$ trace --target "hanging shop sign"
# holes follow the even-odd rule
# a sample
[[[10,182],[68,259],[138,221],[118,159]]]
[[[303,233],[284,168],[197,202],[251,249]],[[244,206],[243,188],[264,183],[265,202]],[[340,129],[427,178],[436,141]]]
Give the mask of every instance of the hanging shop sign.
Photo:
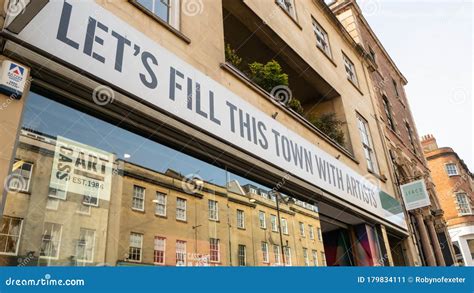
[[[424,180],[419,180],[401,186],[402,195],[407,210],[411,210],[424,207],[431,205],[430,199],[426,187]]]
[[[27,81],[28,73],[28,69],[21,65],[14,62],[7,60],[3,60],[0,65],[0,92],[15,99],[19,99],[22,97]]]
[[[249,103],[138,31],[93,1],[50,1],[38,14],[16,37],[43,51],[126,91],[201,129],[205,130],[231,144],[250,151],[262,159],[289,171],[293,175],[303,179],[357,206],[383,218],[386,214],[381,203],[378,187],[338,160]],[[407,227],[403,218],[391,219],[387,219],[402,227]]]
[[[65,200],[69,192],[81,195],[83,204],[98,206],[100,200],[105,200],[109,202],[112,182],[114,155],[110,153],[66,138],[58,135],[56,142],[50,181],[50,196]]]

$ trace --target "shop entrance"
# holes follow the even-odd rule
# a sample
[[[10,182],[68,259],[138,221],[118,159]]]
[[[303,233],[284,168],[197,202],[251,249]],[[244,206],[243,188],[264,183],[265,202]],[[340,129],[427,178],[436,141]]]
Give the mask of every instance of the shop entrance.
[[[389,266],[386,250],[379,227],[370,224],[358,217],[323,203],[320,204],[321,224],[327,266]]]

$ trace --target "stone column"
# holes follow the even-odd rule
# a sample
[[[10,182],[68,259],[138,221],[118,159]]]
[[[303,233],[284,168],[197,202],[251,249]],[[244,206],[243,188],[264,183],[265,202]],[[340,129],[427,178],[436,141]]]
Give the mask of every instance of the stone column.
[[[426,218],[426,222],[431,239],[432,246],[435,254],[438,266],[445,266],[444,256],[443,256],[439,241],[433,221],[433,218],[434,217],[430,216]]]
[[[430,243],[430,239],[425,225],[422,210],[417,210],[414,212],[417,222],[417,227],[420,235],[423,252],[428,266],[436,266],[436,262],[435,260],[433,251]]]

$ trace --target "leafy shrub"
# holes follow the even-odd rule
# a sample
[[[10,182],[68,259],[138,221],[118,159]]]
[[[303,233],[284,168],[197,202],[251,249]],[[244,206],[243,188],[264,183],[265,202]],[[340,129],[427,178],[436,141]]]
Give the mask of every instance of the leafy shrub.
[[[310,123],[311,123],[316,127],[335,141],[341,145],[345,143],[344,133],[341,126],[345,123],[336,118],[335,113],[329,113],[327,114],[323,114],[319,116],[314,116],[309,119]]]
[[[265,90],[270,93],[274,87],[283,85],[284,86],[288,86],[288,75],[282,72],[282,68],[278,62],[274,60],[272,60],[264,64],[257,62],[249,63],[249,78]]]

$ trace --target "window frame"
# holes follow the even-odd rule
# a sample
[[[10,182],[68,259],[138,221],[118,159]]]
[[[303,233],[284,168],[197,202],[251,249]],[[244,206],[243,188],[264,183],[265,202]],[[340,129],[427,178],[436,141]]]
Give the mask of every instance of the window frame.
[[[282,217],[280,220],[281,220],[281,227],[282,225],[281,229],[283,234],[288,235],[289,235],[288,224],[287,219]]]
[[[302,248],[303,252],[303,257],[305,266],[309,267],[310,265],[310,261],[308,251],[309,250],[305,247]]]
[[[285,266],[292,266],[292,261],[291,248],[288,246],[284,246],[283,251],[283,252],[285,255]]]
[[[246,249],[246,245],[240,244],[238,244],[238,266],[247,266],[247,260],[246,255],[247,257]],[[243,259],[243,263],[241,262]]]
[[[135,184],[133,186],[132,200],[132,204],[131,206],[132,210],[144,212],[145,210],[146,189],[146,188]],[[140,199],[141,198],[136,197],[136,193],[135,191],[139,189],[142,189],[143,191],[143,197]],[[142,208],[138,208],[134,206],[136,198],[141,201],[142,205]]]
[[[12,234],[10,234],[10,229],[7,231],[7,235],[0,232],[0,235],[2,235],[6,237],[8,242],[8,237],[17,237],[18,239],[16,243],[15,251],[14,253],[8,252],[5,251],[7,243],[5,243],[5,248],[0,251],[0,255],[7,255],[14,256],[18,255],[19,245],[21,240],[23,225],[24,220],[23,218],[13,217],[5,215],[4,214],[1,218],[2,222],[4,217],[5,218],[9,218],[9,221],[8,226],[10,227],[12,219],[16,219],[20,220],[20,225],[18,237]]]
[[[129,243],[129,247],[127,261],[130,262],[134,262],[141,263],[143,258],[143,246],[144,234],[136,232],[130,232]],[[132,248],[139,249],[139,260],[131,259],[130,257]],[[132,235],[136,235],[140,236],[140,247],[134,246],[132,246]]]
[[[273,251],[275,263],[275,265],[280,266],[281,266],[282,262],[281,255],[281,249],[279,245],[275,244],[273,246]]]
[[[155,211],[155,215],[163,217],[166,217],[167,215],[167,194],[162,192],[156,191],[156,196]],[[163,209],[163,214],[159,213],[157,209],[161,206]],[[162,196],[164,198],[164,202],[162,203],[160,203],[159,198],[159,196]]]
[[[296,9],[295,0],[275,0],[278,6],[282,8],[288,16],[290,16],[297,24],[297,14]],[[289,1],[290,3],[290,7],[289,7],[286,5]]]
[[[343,56],[343,63],[345,70],[347,79],[354,85],[355,85],[357,89],[359,88],[359,84],[357,72],[355,65],[349,57],[343,52],[342,54]],[[352,73],[351,75],[349,72],[349,71]]]
[[[301,237],[306,237],[305,229],[304,224],[303,222],[299,222],[299,226],[300,234]]]
[[[272,233],[273,232],[278,232],[278,219],[276,215],[270,214],[271,226]]]
[[[218,201],[210,199],[208,199],[208,219],[212,221],[219,221],[219,205]],[[212,207],[211,209],[211,205],[213,205]]]
[[[30,189],[31,181],[33,174],[34,163],[29,162],[19,159],[15,158],[13,166],[19,162],[22,161],[24,162],[16,169],[11,171],[10,176],[14,174],[16,174],[22,178],[26,181],[26,185],[23,189],[17,188],[11,186],[11,180],[9,183],[8,190],[19,192],[24,192],[28,193]],[[25,164],[30,166],[29,177],[28,175],[28,180],[25,180],[25,177],[22,175],[23,167]],[[19,173],[15,172],[19,169]]]
[[[259,216],[259,226],[261,229],[265,229],[267,228],[266,221],[266,213],[263,211],[259,211],[258,218]],[[263,215],[263,219],[262,217]]]
[[[312,16],[312,23],[313,33],[315,34],[316,40],[316,45],[325,55],[331,59],[333,58],[330,43],[328,34],[324,28],[321,25],[315,18],[316,17]],[[317,40],[321,39],[324,42],[326,46],[324,46],[324,44],[320,44],[321,43]]]
[[[244,210],[238,209],[237,208],[236,214],[237,228],[241,229],[245,229],[245,214]],[[238,216],[241,215],[240,217]]]
[[[153,263],[156,265],[165,265],[166,263],[166,237],[160,236],[155,236],[154,239],[154,244]],[[160,241],[162,241],[163,245],[163,249],[162,251],[157,249],[157,240]],[[157,258],[157,251],[158,253],[162,252],[163,253],[162,258],[163,259],[162,262],[158,262],[156,261],[159,256]]]
[[[383,105],[387,120],[387,124],[390,129],[395,132],[396,130],[392,112],[392,109],[390,103],[388,99],[385,95],[382,95],[382,101]]]
[[[92,243],[92,253],[91,258],[90,260],[84,259],[79,259],[78,256],[78,249],[79,241],[81,240],[79,236],[78,242],[76,248],[76,261],[83,263],[92,263],[94,262],[96,238],[96,230],[88,228],[82,227],[80,227],[80,236],[82,231],[91,231],[93,232]],[[84,252],[86,252],[87,248],[87,242],[84,246]]]
[[[177,239],[176,242],[175,248],[176,254],[176,266],[186,266],[187,264],[187,241]],[[183,257],[183,263],[182,265],[178,265],[178,261],[180,260],[180,255],[184,256]],[[184,252],[180,250],[178,252],[178,248],[184,248]]]
[[[181,221],[187,221],[187,199],[181,198],[182,197],[177,197],[176,200],[176,220]],[[181,210],[184,211],[184,218],[180,218],[177,216],[181,213],[177,212]],[[179,206],[178,203],[180,201],[184,202],[184,208]]]
[[[455,176],[459,176],[459,171],[458,167],[456,163],[446,163],[445,165],[445,169],[448,176],[451,177]],[[449,167],[450,167],[452,166],[455,168],[452,170],[455,170],[455,175],[454,173],[450,173]]]
[[[370,127],[367,120],[363,116],[356,112],[359,134],[364,151],[364,155],[367,165],[368,171],[378,175],[379,167],[377,157],[373,143]],[[363,129],[360,128],[363,127]]]
[[[263,263],[268,263],[270,262],[269,253],[269,247],[267,242],[263,241],[261,243],[262,255],[262,259]]]
[[[314,240],[315,239],[314,234],[314,226],[312,225],[308,225],[309,236],[310,240]]]
[[[458,211],[458,215],[461,216],[468,216],[473,214],[471,203],[467,193],[462,191],[463,192],[458,192],[455,194],[456,202],[456,206]],[[462,200],[461,201],[458,199],[462,198]]]
[[[209,238],[210,249],[209,260],[210,262],[215,263],[219,263],[221,262],[220,247],[220,239],[214,238]],[[217,255],[217,259],[213,259],[213,252]],[[212,242],[215,241],[215,243]]]
[[[58,260],[60,255],[60,251],[62,239],[63,225],[58,223],[50,222],[44,222],[43,225],[43,230],[41,238],[41,243],[39,255],[39,258],[44,259]],[[58,225],[60,226],[59,239],[58,241],[57,239],[57,255],[55,256],[45,255],[41,255],[41,248],[43,245],[45,233],[45,228],[47,224]],[[50,242],[53,240],[49,239]]]
[[[315,266],[319,266],[318,259],[318,255],[316,254],[318,254],[317,250],[312,250],[313,264]]]

